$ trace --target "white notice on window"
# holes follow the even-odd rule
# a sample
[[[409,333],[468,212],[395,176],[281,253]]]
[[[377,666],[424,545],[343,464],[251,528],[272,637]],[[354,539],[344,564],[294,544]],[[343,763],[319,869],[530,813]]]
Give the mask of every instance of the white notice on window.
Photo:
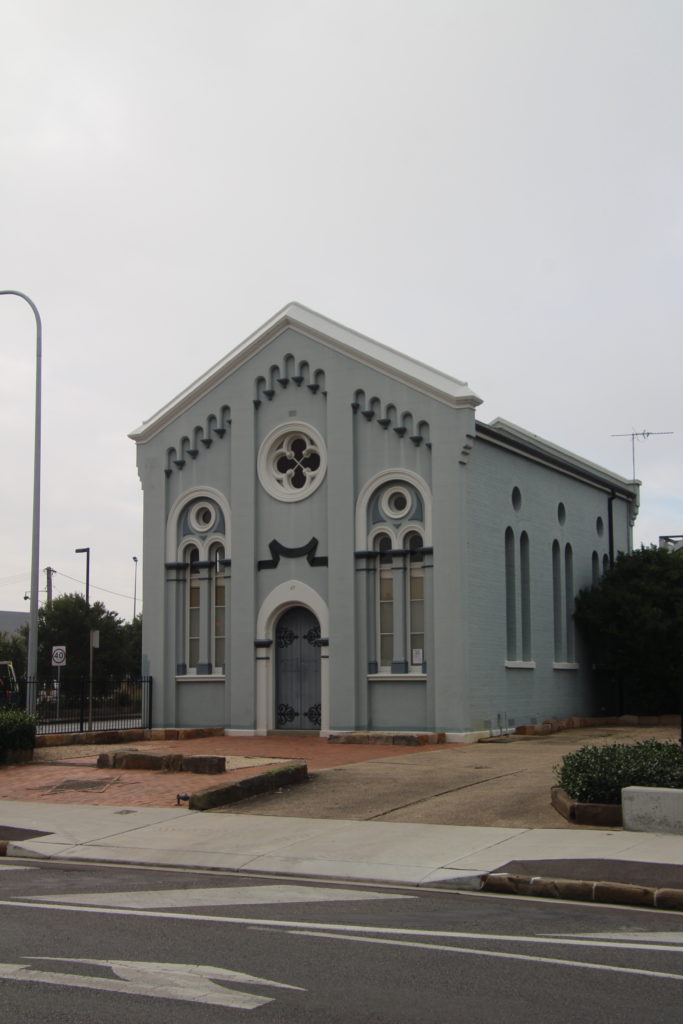
[[[423,665],[423,649],[414,648],[412,651],[411,664],[415,666],[416,665]]]

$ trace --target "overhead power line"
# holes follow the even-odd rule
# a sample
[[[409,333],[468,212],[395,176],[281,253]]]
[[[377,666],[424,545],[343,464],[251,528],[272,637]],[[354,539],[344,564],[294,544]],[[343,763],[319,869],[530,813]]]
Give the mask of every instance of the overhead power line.
[[[22,582],[30,578],[30,573],[24,572],[16,575],[2,578],[0,578],[0,586],[8,586],[17,583]]]
[[[94,585],[91,581],[90,586],[91,589],[95,590],[132,601],[133,599],[132,595],[124,594]],[[55,569],[53,572],[57,575],[76,583],[81,586],[85,586],[85,581],[77,579]]]

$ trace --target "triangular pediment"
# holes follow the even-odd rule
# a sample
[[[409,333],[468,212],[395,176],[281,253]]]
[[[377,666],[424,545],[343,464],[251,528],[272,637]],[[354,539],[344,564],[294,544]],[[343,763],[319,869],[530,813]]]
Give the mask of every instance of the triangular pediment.
[[[329,348],[344,354],[365,366],[378,370],[390,378],[400,381],[449,406],[476,408],[482,401],[465,383],[342,325],[298,303],[290,303],[129,435],[136,442],[148,441],[205,395],[228,378],[250,359],[266,347],[284,331],[291,328]]]

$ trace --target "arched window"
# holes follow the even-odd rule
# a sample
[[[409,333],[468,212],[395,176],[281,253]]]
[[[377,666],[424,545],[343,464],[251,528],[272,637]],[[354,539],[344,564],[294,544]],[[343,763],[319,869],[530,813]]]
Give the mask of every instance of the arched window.
[[[520,571],[521,607],[522,660],[526,662],[530,661],[532,656],[531,613],[531,591],[529,539],[527,532],[523,531],[520,538]]]
[[[594,550],[592,554],[591,567],[592,580],[593,586],[599,582],[600,574],[600,562],[598,552]]]
[[[426,674],[430,642],[429,614],[431,591],[431,494],[424,480],[412,471],[400,469],[382,471],[362,486],[356,505],[356,556],[359,560],[358,593],[368,626],[367,647],[368,674]]]
[[[554,635],[554,662],[560,662],[564,660],[564,626],[562,614],[562,576],[560,547],[559,542],[555,539],[552,548],[553,607]]]
[[[188,668],[196,670],[199,660],[201,620],[201,591],[199,575],[199,552],[197,547],[192,546],[186,550],[186,555],[189,565],[189,577],[187,615],[187,650],[188,654],[187,661]]]
[[[575,633],[573,617],[575,599],[574,588],[573,550],[568,542],[562,551],[559,542],[555,540],[552,547],[553,604],[554,614],[554,661],[556,665],[574,667],[576,654],[575,645]]]
[[[570,544],[566,544],[565,549],[565,649],[567,662],[575,662],[575,638],[573,614],[574,608],[573,552]]]
[[[381,672],[423,672],[425,660],[425,583],[423,539],[418,531],[407,533],[400,547],[394,547],[399,542],[387,533],[379,533],[374,540],[373,549],[376,553],[375,581],[377,670]]]
[[[424,565],[423,542],[421,536],[416,532],[408,535],[406,539],[406,547],[408,551],[408,598],[407,607],[408,611],[409,665],[413,668],[422,669],[424,661]]]
[[[379,554],[379,568],[377,574],[378,643],[379,663],[380,669],[389,670],[394,659],[394,603],[392,544],[391,538],[387,534],[382,534],[375,540],[375,549]]]
[[[508,526],[505,533],[505,577],[506,599],[506,633],[507,659],[514,662],[517,658],[517,639],[516,592],[515,539],[513,530]]]
[[[226,612],[226,586],[224,566],[225,558],[225,552],[222,545],[214,545],[211,550],[211,559],[213,574],[212,607],[212,660],[215,667],[221,668],[225,666]]]
[[[166,547],[169,591],[168,597],[176,625],[175,646],[176,675],[204,676],[223,675],[229,662],[230,561],[229,554],[230,532],[229,509],[223,495],[210,488],[192,488],[176,501],[169,514],[167,526]]]

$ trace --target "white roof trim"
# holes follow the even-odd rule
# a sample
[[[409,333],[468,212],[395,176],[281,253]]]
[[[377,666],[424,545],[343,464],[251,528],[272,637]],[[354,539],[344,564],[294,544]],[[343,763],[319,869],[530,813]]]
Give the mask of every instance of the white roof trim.
[[[499,435],[499,443],[508,439],[513,445],[515,441],[535,450],[541,460],[545,456],[565,463],[568,469],[574,468],[577,472],[590,473],[637,495],[641,482],[623,477],[609,470],[559,446],[503,418],[497,418],[486,424],[480,424],[484,428],[488,427]],[[485,440],[494,440],[487,437]]]
[[[290,303],[281,310],[237,347],[131,433],[129,437],[139,443],[148,441],[241,366],[287,328],[292,327],[332,349],[350,356],[366,366],[379,370],[386,375],[450,406],[476,408],[482,401],[465,383],[440,372],[431,367],[352,330],[297,303]]]

